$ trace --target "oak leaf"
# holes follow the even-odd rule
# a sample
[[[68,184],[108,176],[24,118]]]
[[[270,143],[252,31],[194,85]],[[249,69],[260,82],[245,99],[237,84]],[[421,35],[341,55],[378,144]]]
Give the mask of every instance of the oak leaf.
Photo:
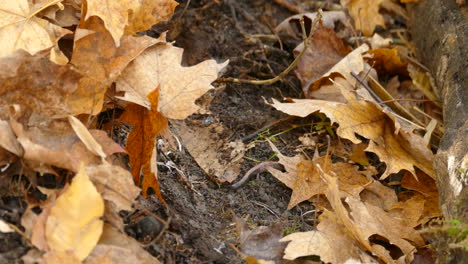
[[[53,205],[48,216],[46,224],[46,239],[51,251],[64,252],[72,251],[78,259],[83,260],[87,257],[96,245],[101,235],[103,228],[103,222],[100,218],[104,215],[104,202],[86,173],[85,167],[81,166],[80,170],[75,176],[70,185],[61,196],[57,198],[55,205]]]
[[[148,95],[148,99],[151,104],[150,110],[138,104],[129,104],[120,118],[120,121],[126,122],[134,127],[129,135],[127,141],[127,145],[126,149],[129,155],[132,175],[134,180],[137,185],[142,187],[143,194],[145,197],[150,194],[149,190],[151,187],[160,200],[164,201],[160,192],[159,185],[157,178],[157,168],[155,165],[156,160],[155,139],[156,135],[167,135],[168,131],[168,121],[158,110],[158,101],[160,90],[159,87]],[[140,178],[141,174],[143,174],[143,179]]]

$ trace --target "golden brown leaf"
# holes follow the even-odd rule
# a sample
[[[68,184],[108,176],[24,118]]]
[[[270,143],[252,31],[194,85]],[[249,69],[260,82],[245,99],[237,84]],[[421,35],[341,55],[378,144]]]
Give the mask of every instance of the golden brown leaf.
[[[101,157],[102,159],[106,159],[106,154],[104,152],[102,147],[93,137],[89,131],[83,124],[80,120],[73,116],[69,115],[68,120],[71,126],[76,134],[84,144],[87,148],[90,151],[97,156]]]
[[[361,30],[365,36],[371,36],[376,26],[380,26],[385,27],[385,22],[383,16],[379,12],[380,5],[387,0],[376,0],[372,1],[364,0],[340,0],[342,5],[348,8],[349,12],[355,23],[356,29]]]
[[[0,65],[4,66],[8,69],[0,69],[4,75],[0,74],[0,95],[0,118],[5,120],[9,119],[9,107],[13,104],[19,105],[21,109],[20,115],[28,125],[33,125],[48,122],[52,119],[57,118],[66,117],[69,110],[65,102],[67,98],[77,87],[77,83],[81,76],[70,65],[64,66],[57,65],[49,60],[47,53],[42,52],[32,56],[23,51],[18,51],[10,57],[0,59]]]
[[[129,22],[125,29],[126,34],[130,35],[147,30],[152,26],[162,21],[168,20],[173,16],[174,11],[178,4],[175,0],[159,0],[153,1],[145,0],[140,2],[132,11],[129,15]]]
[[[326,27],[321,23],[320,23],[318,28],[310,38],[310,45],[301,58],[298,63],[295,72],[296,75],[301,82],[302,86],[307,86],[322,76],[345,56],[349,53],[349,49],[337,35],[334,30]],[[296,56],[304,47],[303,43],[295,48],[294,52]]]
[[[120,41],[125,29],[127,35],[132,35],[138,32],[147,30],[153,25],[161,21],[168,20],[172,15],[178,3],[172,0],[166,0],[150,1],[146,0],[142,1],[129,0],[109,1],[103,2],[99,0],[86,0],[87,5],[86,20],[93,16],[97,16],[103,20],[105,26],[110,33],[117,47],[120,47]]]
[[[410,171],[415,175],[414,165],[430,175],[434,175],[432,164],[433,155],[428,148],[426,148],[422,142],[423,138],[417,135],[413,132],[414,128],[396,120],[396,117],[389,113],[384,112],[381,106],[371,101],[359,100],[360,96],[349,87],[339,86],[342,94],[347,101],[347,103],[330,102],[321,100],[299,99],[294,99],[289,103],[281,103],[273,99],[272,106],[281,111],[291,115],[304,117],[317,111],[320,111],[329,117],[332,123],[336,122],[340,125],[337,130],[338,136],[350,140],[356,144],[362,142],[355,136],[358,134],[371,140],[366,151],[375,152],[383,161],[387,163],[387,168],[382,176],[382,180],[392,173],[396,173],[403,169]]]
[[[368,50],[369,48],[365,43],[348,54],[332,67],[321,76],[317,79],[312,82],[306,84],[303,88],[304,93],[309,97],[313,96],[310,93],[315,90],[319,89],[322,85],[331,83],[329,79],[334,79],[338,77],[343,77],[348,81],[353,79],[351,72],[358,74],[364,70],[366,66],[363,58],[362,54]]]
[[[398,52],[397,48],[390,49],[388,48],[378,48],[366,52],[372,56],[368,60],[371,65],[379,72],[385,72],[392,75],[399,74],[399,75],[408,76],[408,71],[407,69],[408,63],[401,58]]]
[[[311,256],[320,256],[321,260],[327,263],[341,263],[354,262],[361,259],[361,263],[378,263],[360,248],[354,240],[346,234],[346,231],[341,224],[337,223],[336,216],[331,212],[326,210],[319,218],[320,223],[318,225],[315,231],[293,233],[280,240],[285,242],[290,241],[285,250],[284,259],[293,260],[300,257]]]
[[[27,130],[19,123],[15,121],[10,121],[14,132],[18,138],[18,140],[24,150],[24,154],[22,157],[31,167],[31,169],[41,172],[43,166],[53,166],[66,169],[77,172],[81,163],[88,164],[100,163],[101,159],[97,158],[93,153],[89,151],[81,141],[67,122],[57,120],[46,126],[31,127]],[[123,149],[106,136],[106,132],[98,130],[90,130],[91,134],[103,148],[104,154],[109,155],[118,152],[123,152]]]
[[[101,197],[87,175],[85,167],[81,166],[80,171],[75,176],[70,185],[61,196],[57,198],[55,205],[53,205],[47,218],[46,227],[46,239],[51,251],[62,252],[73,252],[78,259],[83,260],[87,257],[96,245],[101,235],[103,228],[103,222],[100,218],[104,215],[104,203]]]
[[[96,114],[102,110],[105,92],[112,82],[116,80],[123,70],[129,63],[141,54],[144,50],[150,46],[163,41],[164,36],[158,39],[154,39],[146,36],[138,37],[126,36],[122,38],[120,47],[116,47],[111,35],[105,28],[100,18],[92,17],[85,23],[86,28],[78,28],[75,35],[83,35],[79,38],[75,37],[75,42],[73,54],[71,62],[84,77],[79,82],[79,88],[69,97],[67,102],[70,107],[70,112],[74,115],[83,113]]]
[[[422,216],[418,223],[423,224],[432,218],[440,216],[441,214],[439,206],[439,196],[437,187],[434,179],[421,171],[418,170],[416,176],[417,174],[417,179],[412,175],[408,173],[405,173],[401,181],[401,185],[405,188],[417,192],[415,195],[415,199],[420,199],[424,200],[424,211],[422,212]]]
[[[155,153],[155,137],[160,134],[167,135],[168,124],[167,120],[158,110],[159,87],[148,95],[148,99],[151,104],[151,111],[142,106],[135,104],[129,104],[121,117],[120,121],[128,123],[133,126],[133,131],[129,134],[127,142],[127,151],[129,154],[133,177],[136,184],[142,187],[143,195],[147,196],[151,187],[161,201],[164,201],[160,192],[159,185],[154,164],[156,162]],[[141,172],[143,175],[143,179],[140,178]]]

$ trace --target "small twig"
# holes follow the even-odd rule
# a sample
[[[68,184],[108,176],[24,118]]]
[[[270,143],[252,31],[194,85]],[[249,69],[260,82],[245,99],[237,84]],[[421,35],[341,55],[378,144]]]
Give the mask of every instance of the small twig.
[[[286,0],[274,0],[275,3],[282,6],[286,8],[290,11],[294,13],[300,14],[302,13],[306,13],[307,11],[290,3]]]
[[[231,188],[236,189],[240,187],[250,179],[252,175],[253,175],[266,171],[268,166],[271,167],[278,169],[282,169],[283,167],[280,163],[276,162],[263,162],[250,169],[237,183],[231,185]]]
[[[281,218],[280,217],[279,213],[275,212],[275,211],[265,204],[261,202],[256,201],[252,201],[252,203],[253,203],[260,206],[264,208],[268,211],[273,215],[277,217],[277,218]]]
[[[404,101],[417,102],[432,102],[432,100],[426,99],[390,99],[392,100],[387,100],[379,102],[379,104],[386,104],[392,102]]]
[[[282,72],[275,77],[267,80],[251,80],[247,79],[229,78],[221,78],[216,81],[220,82],[224,82],[243,83],[257,85],[267,85],[272,84],[280,80],[285,76],[293,69],[295,68],[301,58],[304,54],[308,48],[310,44],[309,37],[313,35],[318,25],[318,21],[320,21],[322,17],[322,12],[323,11],[319,10],[316,18],[313,23],[312,29],[308,37],[306,33],[305,26],[303,17],[300,21],[301,26],[302,34],[304,43],[304,47],[298,55],[290,65]]]

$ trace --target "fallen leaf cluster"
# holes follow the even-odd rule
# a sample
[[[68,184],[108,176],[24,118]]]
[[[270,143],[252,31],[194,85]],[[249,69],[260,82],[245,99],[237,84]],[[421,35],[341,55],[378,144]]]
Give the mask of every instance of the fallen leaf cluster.
[[[157,135],[168,136],[168,118],[184,119],[198,109],[195,100],[211,88],[210,83],[216,79],[220,70],[227,64],[209,60],[191,67],[182,67],[182,50],[165,41],[165,33],[158,38],[150,38],[139,33],[162,21],[170,19],[178,2],[171,0],[149,1],[126,0],[110,1],[83,0],[7,0],[0,3],[0,94],[0,165],[17,168],[11,175],[24,174],[33,185],[45,174],[69,178],[63,189],[50,189],[35,185],[48,198],[44,200],[28,199],[28,207],[22,218],[25,235],[35,247],[22,259],[27,263],[156,263],[159,261],[140,248],[137,242],[126,236],[118,212],[122,210],[131,210],[133,202],[140,193],[140,185],[144,196],[155,192],[163,203],[157,179],[155,141]],[[125,108],[119,121],[126,122],[133,127],[124,149],[114,142],[105,131],[97,129],[102,125],[96,115],[117,107]],[[114,157],[115,152],[129,154],[131,172],[121,167]]]
[[[368,36],[367,41],[351,50],[338,36],[334,29],[334,23],[343,20],[344,13],[334,12],[324,12],[324,20],[310,38],[310,44],[299,62],[295,74],[301,82],[305,99],[284,98],[283,103],[273,98],[270,106],[289,115],[305,118],[318,112],[327,116],[331,124],[336,124],[336,145],[320,156],[317,152],[312,160],[299,155],[292,157],[285,156],[270,142],[271,148],[278,154],[279,162],[285,169],[267,168],[271,174],[292,190],[288,210],[303,202],[311,202],[319,213],[318,222],[313,231],[292,233],[279,240],[285,242],[283,260],[274,263],[303,263],[309,257],[314,256],[326,263],[411,263],[417,250],[427,245],[418,229],[432,219],[440,216],[437,190],[434,179],[432,143],[431,136],[435,135],[434,128],[436,117],[417,118],[415,114],[398,104],[399,89],[410,88],[425,94],[430,108],[437,108],[436,97],[432,95],[429,82],[420,81],[419,77],[425,75],[420,67],[403,55],[407,47],[394,45],[376,34],[371,37],[376,25],[385,26],[384,21],[379,12],[381,6],[387,7],[399,14],[401,7],[390,1],[369,1],[351,0],[341,2],[349,11],[354,20],[356,28]],[[291,17],[276,29],[292,32],[293,21],[305,16],[314,19],[315,13]],[[372,166],[366,153],[374,153],[377,158],[387,166],[380,173]],[[390,80],[406,79],[412,85],[403,87],[397,80],[395,91],[390,91]],[[257,242],[259,251],[263,245],[270,245],[271,238],[265,235],[264,241]],[[248,256],[263,260],[272,260],[251,249],[254,253]],[[380,83],[379,77],[389,78],[386,90]],[[295,50],[296,55],[305,47],[302,43]],[[389,175],[400,175],[394,180],[389,182]],[[252,232],[244,228],[240,234]],[[319,142],[308,143],[318,147]],[[392,187],[397,184],[401,190]],[[243,241],[241,246],[249,243]],[[271,254],[278,255],[276,250]]]

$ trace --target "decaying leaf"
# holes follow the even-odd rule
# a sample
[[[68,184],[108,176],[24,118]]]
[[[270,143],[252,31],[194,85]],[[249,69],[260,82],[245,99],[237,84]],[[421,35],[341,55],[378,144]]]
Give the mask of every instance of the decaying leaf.
[[[71,126],[75,132],[76,134],[81,140],[87,148],[90,151],[97,156],[101,157],[102,159],[106,159],[106,155],[103,150],[103,149],[100,144],[96,141],[86,127],[82,124],[80,120],[73,116],[69,115],[68,120]]]
[[[50,209],[50,213],[47,218],[46,227],[45,231],[47,242],[52,252],[72,252],[78,259],[83,260],[87,257],[96,245],[101,235],[103,228],[103,222],[100,218],[104,215],[104,202],[86,173],[85,167],[83,165],[80,170],[75,176],[70,185],[61,196],[58,197],[54,206]]]
[[[21,111],[21,116],[28,125],[34,125],[45,122],[49,122],[52,119],[66,117],[69,110],[65,102],[69,95],[76,90],[78,81],[82,76],[69,65],[63,66],[57,65],[49,60],[47,53],[41,52],[33,56],[23,51],[19,51],[8,58],[0,58],[0,65],[5,65],[6,69],[1,70],[5,75],[0,74],[0,91],[2,95],[0,98],[0,115],[1,119],[5,120],[9,119],[9,107],[14,104],[20,105]]]
[[[208,174],[206,175],[214,176],[218,181],[230,183],[236,180],[240,172],[242,158],[246,148],[242,142],[227,142],[220,137],[224,130],[223,126],[219,123],[215,123],[205,127],[193,126],[188,125],[183,121],[175,120],[171,122],[171,126],[175,133],[181,140],[184,146],[202,169]],[[239,146],[238,148],[232,147],[232,145]],[[226,155],[219,155],[224,152]],[[203,141],[203,145],[199,143]]]
[[[86,171],[92,181],[102,196],[102,198],[115,204],[118,211],[122,210],[126,210],[130,211],[133,202],[139,194],[140,190],[134,185],[131,173],[125,169],[105,163],[97,166],[87,166]]]
[[[240,250],[244,255],[244,259],[249,263],[273,263],[280,263],[281,260],[286,243],[280,240],[282,233],[282,229],[279,223],[271,226],[263,226],[252,229],[249,228],[245,220],[234,216],[236,227],[239,237]]]
[[[141,184],[144,197],[148,194],[149,187],[153,190],[161,201],[164,201],[160,192],[157,178],[157,167],[154,165],[156,161],[155,152],[155,137],[158,135],[167,135],[168,131],[168,124],[167,120],[158,110],[158,101],[160,89],[159,88],[148,94],[148,99],[151,104],[150,110],[142,106],[135,104],[130,104],[120,118],[120,121],[126,122],[134,127],[128,137],[126,149],[130,157],[130,164],[132,168],[132,174],[135,182],[139,187]],[[141,174],[143,174],[143,179],[140,178]]]
[[[115,263],[124,264],[132,264],[136,263],[143,264],[159,264],[160,262],[143,249],[138,242],[122,233],[118,230],[107,224],[104,224],[102,235],[98,243],[84,263],[86,264],[91,263],[96,258],[102,256],[106,256]]]
[[[304,13],[292,16],[288,18],[283,21],[274,29],[278,32],[286,31],[290,36],[296,36],[294,28],[300,31],[300,29],[294,27],[297,27],[301,18],[307,18],[311,21],[315,21],[317,14],[315,11],[314,13]],[[345,12],[341,11],[323,11],[322,16],[321,23],[326,27],[332,29],[335,27],[335,22],[341,22],[343,25],[346,24],[346,16]]]
[[[361,249],[359,247],[353,239],[346,234],[346,230],[338,223],[335,215],[331,212],[327,210],[319,217],[320,222],[315,231],[293,233],[280,240],[285,242],[290,241],[285,250],[284,258],[288,260],[294,260],[300,257],[313,256],[320,256],[321,260],[327,263],[378,263],[368,254]]]
[[[320,88],[322,85],[330,83],[330,79],[334,79],[337,77],[344,77],[347,81],[353,80],[352,72],[358,74],[365,69],[365,63],[363,59],[362,54],[369,49],[367,45],[363,44],[348,54],[342,59],[327,71],[318,79],[313,79],[309,82],[303,86],[303,90],[307,97],[313,97],[309,93]]]
[[[303,87],[308,85],[314,82],[322,76],[344,57],[350,51],[336,34],[334,30],[326,27],[320,22],[319,26],[312,36],[310,36],[310,45],[301,58],[298,63],[295,73],[299,80],[300,80]],[[302,43],[295,48],[294,53],[296,56],[304,49],[304,44]]]

